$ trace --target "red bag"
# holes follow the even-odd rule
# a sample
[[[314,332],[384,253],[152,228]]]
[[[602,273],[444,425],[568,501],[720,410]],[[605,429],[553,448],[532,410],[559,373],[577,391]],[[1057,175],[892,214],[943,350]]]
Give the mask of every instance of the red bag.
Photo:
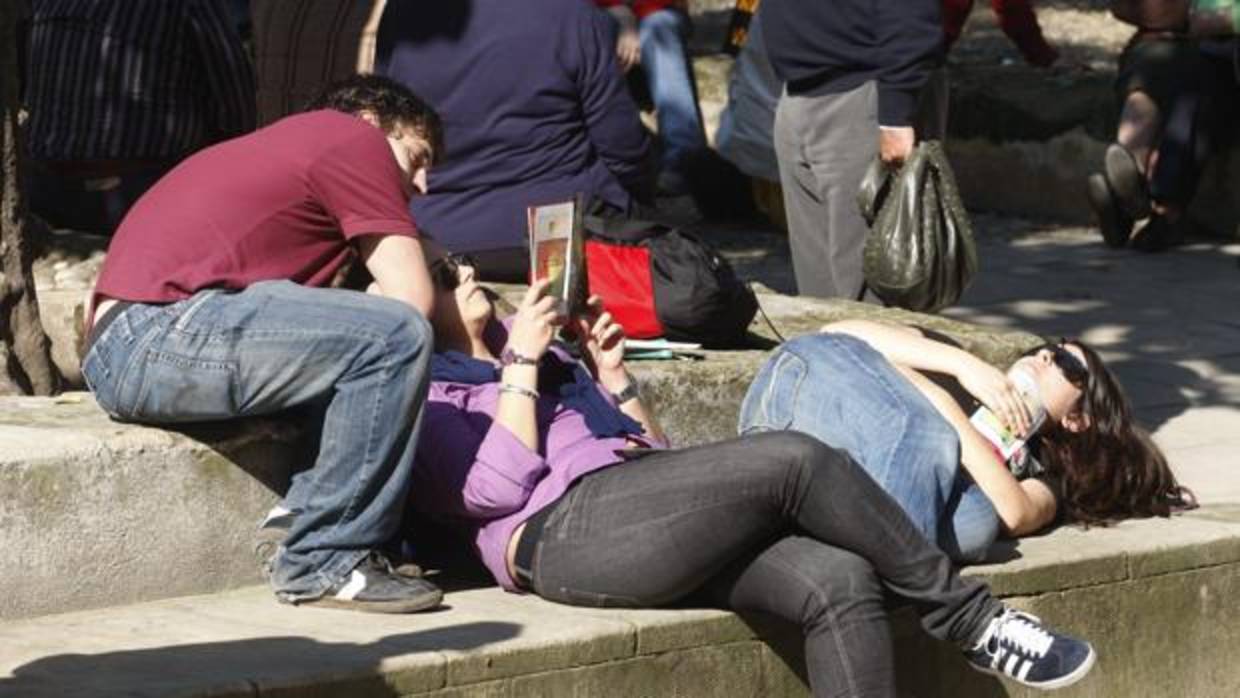
[[[748,327],[757,310],[756,298],[748,286],[738,279],[730,265],[706,243],[690,233],[656,223],[638,220],[609,220],[593,215],[584,218],[586,267],[589,292],[601,296],[607,311],[623,326],[628,337],[639,339],[665,337],[670,340],[697,342],[709,347],[733,347],[746,345],[748,338]]]
[[[585,244],[588,283],[590,293],[605,299],[605,308],[624,329],[626,336],[637,339],[645,339],[663,336],[664,330],[655,312],[653,285],[650,269],[649,248],[637,245],[624,245],[596,238],[587,238]]]

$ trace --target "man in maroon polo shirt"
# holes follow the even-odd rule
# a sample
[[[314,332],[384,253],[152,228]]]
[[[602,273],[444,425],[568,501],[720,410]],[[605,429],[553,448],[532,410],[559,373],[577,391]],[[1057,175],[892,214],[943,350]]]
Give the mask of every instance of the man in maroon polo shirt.
[[[443,594],[426,580],[398,575],[377,549],[395,535],[408,492],[409,470],[426,389],[432,334],[425,319],[434,297],[417,229],[407,209],[410,196],[425,190],[426,168],[442,153],[440,120],[434,111],[406,88],[384,78],[359,76],[333,86],[308,111],[197,153],[176,167],[135,203],[113,239],[93,297],[91,331],[82,370],[100,405],[118,420],[167,424],[267,414],[305,403],[323,406],[325,415],[319,454],[311,467],[295,475],[283,503],[288,530],[270,565],[270,580],[280,601],[386,612],[410,612],[438,606]],[[356,257],[375,278],[369,294],[328,287],[343,265]]]

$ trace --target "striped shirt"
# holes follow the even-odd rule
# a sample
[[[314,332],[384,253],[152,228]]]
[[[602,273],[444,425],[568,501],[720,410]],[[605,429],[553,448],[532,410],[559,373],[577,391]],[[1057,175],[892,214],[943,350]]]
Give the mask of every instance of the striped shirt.
[[[255,92],[253,70],[223,0],[34,0],[32,6],[27,83],[28,141],[33,158],[48,161],[141,160],[176,160],[203,146],[253,130],[255,121]]]
[[[258,92],[257,102],[260,126],[300,110],[328,84],[361,73],[366,74],[374,71],[376,34],[386,0],[251,0]]]

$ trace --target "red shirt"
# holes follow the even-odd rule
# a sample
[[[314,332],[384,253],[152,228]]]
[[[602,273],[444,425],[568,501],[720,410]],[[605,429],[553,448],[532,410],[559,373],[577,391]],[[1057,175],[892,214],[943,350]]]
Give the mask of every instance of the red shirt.
[[[356,116],[325,110],[291,116],[253,133],[207,148],[182,162],[140,198],[122,222],[110,246],[94,293],[116,299],[158,303],[182,300],[205,288],[242,289],[258,281],[284,279],[308,286],[326,286],[352,252],[351,239],[369,233],[418,236],[401,184],[403,177],[384,133]]]

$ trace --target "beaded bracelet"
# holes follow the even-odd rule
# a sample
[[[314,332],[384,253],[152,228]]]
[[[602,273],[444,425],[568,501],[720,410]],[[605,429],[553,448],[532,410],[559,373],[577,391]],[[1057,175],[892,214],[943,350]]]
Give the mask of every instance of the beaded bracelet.
[[[530,389],[520,386],[502,382],[499,388],[499,392],[504,393],[512,393],[528,397],[535,400],[539,399],[539,393],[535,390]]]

